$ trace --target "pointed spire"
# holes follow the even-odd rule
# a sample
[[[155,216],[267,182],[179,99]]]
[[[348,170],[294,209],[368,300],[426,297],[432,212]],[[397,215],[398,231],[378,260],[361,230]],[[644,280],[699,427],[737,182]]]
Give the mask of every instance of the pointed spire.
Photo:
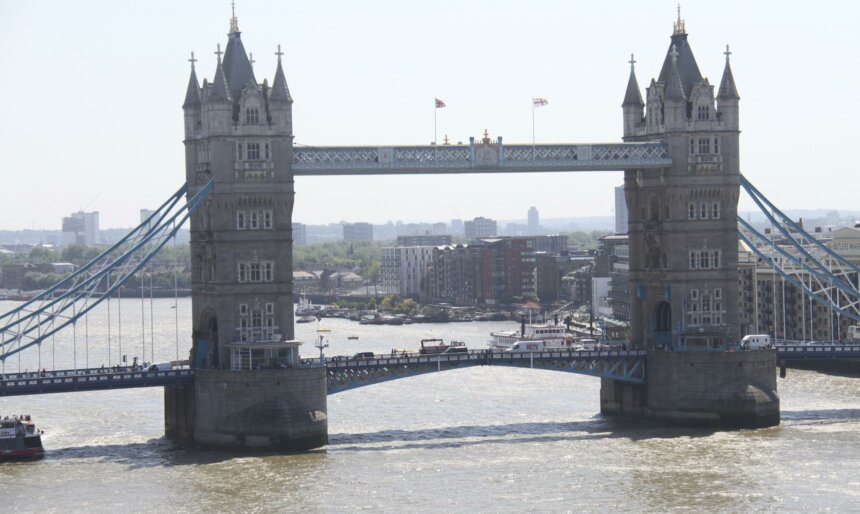
[[[624,99],[622,106],[634,105],[639,106],[645,106],[644,101],[643,101],[637,79],[635,75],[635,71],[634,67],[635,63],[634,55],[631,53],[631,59],[629,62],[631,66],[630,75]]]
[[[673,24],[673,35],[686,35],[685,26],[685,21],[681,17],[681,8],[680,3],[677,6],[677,20]]]
[[[276,53],[278,60],[276,72],[272,85],[272,91],[270,99],[273,101],[283,101],[292,103],[292,99],[289,91],[283,70],[281,60],[283,53],[281,50],[281,46],[279,43],[278,50]]]
[[[231,5],[232,15],[230,21],[230,33],[238,33],[239,31],[237,18],[235,14],[235,0],[231,0]]]
[[[216,101],[232,101],[230,91],[227,85],[227,81],[222,66],[220,44],[217,44],[217,50],[215,53],[218,57],[215,75],[213,78],[213,85],[209,99]]]
[[[182,106],[184,108],[191,106],[196,106],[200,104],[200,89],[195,69],[195,63],[197,60],[194,56],[194,52],[191,52],[191,57],[189,61],[191,64],[191,73],[184,102]]]
[[[734,99],[738,101],[739,97],[730,64],[730,57],[731,53],[728,45],[726,45],[726,52],[723,53],[726,57],[726,62],[717,98],[720,99]]]
[[[678,53],[675,45],[673,44],[670,52],[671,58],[671,68],[669,76],[667,80],[665,97],[668,99],[684,99],[685,97],[684,89],[678,68]]]

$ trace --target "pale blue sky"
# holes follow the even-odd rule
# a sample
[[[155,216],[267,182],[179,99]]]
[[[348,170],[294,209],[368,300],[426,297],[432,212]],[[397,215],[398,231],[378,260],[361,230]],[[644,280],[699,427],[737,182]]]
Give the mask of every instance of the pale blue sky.
[[[668,1],[318,1],[314,2],[238,0],[237,12],[244,45],[254,54],[257,79],[273,79],[276,44],[283,45],[285,70],[294,101],[295,142],[308,145],[427,144],[433,139],[433,97],[442,98],[449,107],[438,112],[439,138],[446,133],[455,141],[480,136],[484,129],[512,144],[531,142],[531,96],[546,97],[551,103],[537,112],[537,142],[601,142],[621,140],[621,104],[628,76],[630,52],[635,53],[641,89],[657,74],[669,43],[676,3]],[[193,49],[198,57],[198,77],[213,77],[216,43],[226,44],[230,1],[0,1],[0,95],[4,100],[0,139],[0,229],[59,228],[61,217],[82,207],[100,211],[102,228],[135,225],[139,208],[156,206],[179,186],[184,178],[181,107],[189,72],[188,55]],[[858,209],[860,186],[854,152],[858,146],[860,63],[858,2],[756,2],[728,0],[719,2],[684,2],[681,10],[701,72],[717,87],[723,70],[725,44],[732,45],[732,65],[741,98],[741,170],[780,207]],[[349,220],[380,223],[388,220],[435,221],[474,217],[525,218],[528,207],[535,204],[544,218],[611,214],[614,186],[622,184],[621,172],[414,177],[297,178],[294,221],[312,224]]]

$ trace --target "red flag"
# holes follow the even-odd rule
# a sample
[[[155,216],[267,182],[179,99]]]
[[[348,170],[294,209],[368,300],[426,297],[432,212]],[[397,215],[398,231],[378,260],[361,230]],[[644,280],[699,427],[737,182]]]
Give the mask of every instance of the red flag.
[[[544,98],[533,98],[533,106],[536,107],[540,107],[544,106],[548,104],[548,100]]]
[[[435,98],[435,107],[438,108],[442,108],[446,107],[446,106],[445,102],[437,98]]]

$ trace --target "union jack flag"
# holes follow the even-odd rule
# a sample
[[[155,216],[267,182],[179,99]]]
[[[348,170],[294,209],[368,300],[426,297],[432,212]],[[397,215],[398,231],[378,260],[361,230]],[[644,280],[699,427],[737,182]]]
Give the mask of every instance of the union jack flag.
[[[446,106],[445,102],[437,98],[435,98],[435,107],[438,108],[442,108],[446,107]]]
[[[548,100],[544,98],[533,98],[533,106],[536,107],[540,107],[544,106],[548,104]]]

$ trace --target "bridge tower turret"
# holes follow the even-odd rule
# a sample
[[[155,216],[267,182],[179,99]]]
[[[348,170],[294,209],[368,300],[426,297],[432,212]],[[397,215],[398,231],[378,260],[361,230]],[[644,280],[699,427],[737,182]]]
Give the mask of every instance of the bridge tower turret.
[[[712,85],[701,74],[690,46],[684,22],[679,13],[659,77],[651,80],[646,95],[645,114],[636,121],[635,111],[638,88],[632,71],[624,102],[624,140],[628,142],[662,141],[667,144],[673,163],[669,169],[649,170],[625,170],[625,192],[629,215],[631,302],[631,343],[641,348],[718,349],[738,339],[737,233],[736,216],[739,183],[738,138],[738,96],[727,60],[717,108]]]
[[[212,179],[213,190],[191,218],[192,306],[193,340],[190,363],[196,369],[194,386],[165,388],[167,433],[208,445],[265,447],[293,450],[311,448],[327,443],[325,369],[320,363],[314,367],[301,363],[293,328],[291,219],[294,199],[293,170],[292,102],[282,65],[279,45],[274,83],[259,83],[255,77],[252,58],[246,53],[234,12],[224,53],[218,45],[216,70],[211,82],[198,86],[193,57],[191,76],[183,105],[185,120],[186,178],[189,198]]]

